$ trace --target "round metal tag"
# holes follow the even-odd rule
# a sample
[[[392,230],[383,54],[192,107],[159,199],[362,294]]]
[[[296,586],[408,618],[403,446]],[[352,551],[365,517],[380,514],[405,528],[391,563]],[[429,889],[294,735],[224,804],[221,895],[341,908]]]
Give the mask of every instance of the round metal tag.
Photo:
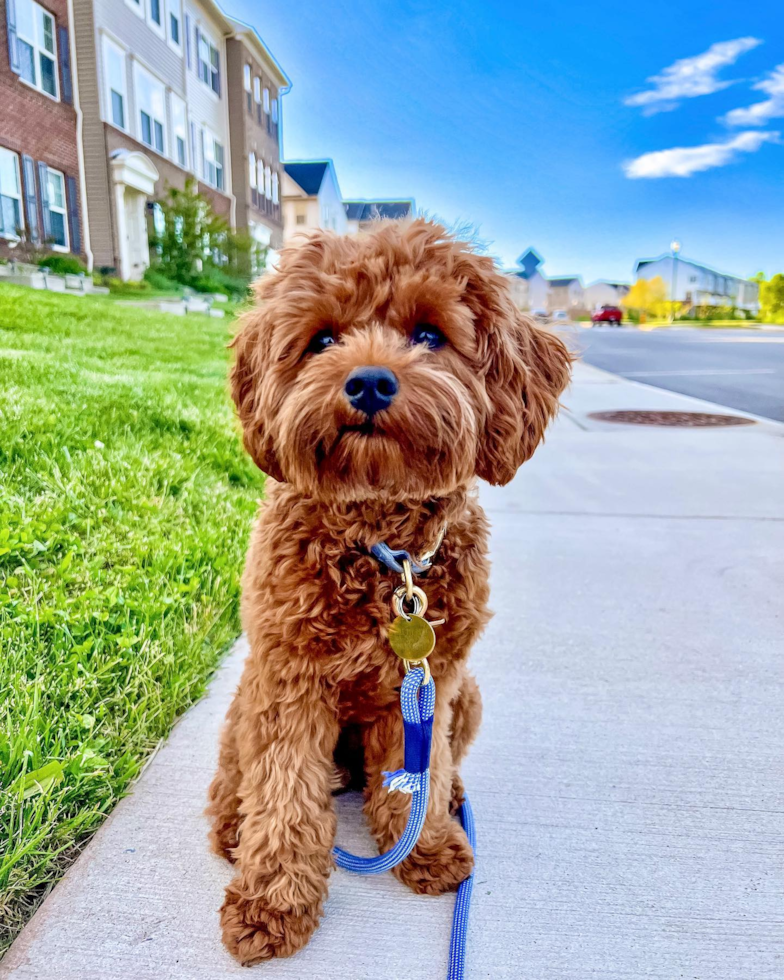
[[[412,615],[407,619],[399,615],[392,623],[389,633],[389,641],[395,653],[402,659],[408,661],[417,661],[428,657],[434,648],[436,639],[434,630],[430,623],[417,615]]]

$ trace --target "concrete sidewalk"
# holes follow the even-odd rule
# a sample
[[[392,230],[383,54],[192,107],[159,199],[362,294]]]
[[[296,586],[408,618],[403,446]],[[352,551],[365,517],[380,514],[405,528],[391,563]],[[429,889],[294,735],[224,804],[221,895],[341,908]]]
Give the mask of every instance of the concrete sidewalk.
[[[509,488],[482,490],[493,525],[493,606],[498,612],[472,659],[485,700],[485,724],[464,770],[479,826],[479,859],[469,939],[470,980],[638,980],[779,980],[784,974],[783,814],[784,684],[781,619],[784,543],[784,426],[773,423],[726,429],[668,429],[613,425],[589,420],[586,414],[599,408],[706,410],[706,404],[579,366],[563,414],[545,444]],[[215,758],[216,737],[245,652],[239,643],[205,699],[180,722],[170,740],[12,948],[0,969],[0,977],[29,980],[210,980],[251,975],[234,964],[220,945],[216,912],[232,869],[206,851],[203,805]],[[309,946],[294,958],[253,968],[258,976],[307,980],[437,980],[445,975],[453,898],[416,898],[389,875],[368,880],[334,872],[325,920]],[[338,800],[340,842],[371,854],[355,797]]]

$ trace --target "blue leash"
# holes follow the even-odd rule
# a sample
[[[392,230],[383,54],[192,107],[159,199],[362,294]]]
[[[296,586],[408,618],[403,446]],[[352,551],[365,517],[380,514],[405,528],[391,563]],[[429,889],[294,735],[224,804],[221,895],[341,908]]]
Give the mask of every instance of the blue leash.
[[[435,701],[435,686],[432,678],[424,684],[425,671],[418,667],[408,671],[403,679],[400,698],[404,723],[405,743],[404,768],[391,773],[383,772],[384,784],[391,791],[396,790],[412,794],[412,802],[408,820],[402,835],[396,844],[384,854],[370,858],[353,855],[338,847],[333,848],[337,865],[348,871],[364,875],[378,874],[391,869],[401,863],[411,852],[419,839],[426,817],[429,796],[430,776],[429,762]],[[474,875],[474,871],[459,885],[454,911],[447,980],[463,980],[464,976],[469,907]],[[467,797],[458,814],[472,849],[476,849],[475,828],[470,805]]]

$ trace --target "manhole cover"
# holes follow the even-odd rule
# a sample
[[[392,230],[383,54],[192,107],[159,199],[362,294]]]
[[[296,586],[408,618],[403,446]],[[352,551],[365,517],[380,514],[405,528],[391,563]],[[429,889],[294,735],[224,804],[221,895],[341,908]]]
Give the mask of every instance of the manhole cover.
[[[628,410],[619,410],[615,411],[602,411],[589,413],[588,417],[601,421],[625,424],[682,427],[712,427],[746,425],[753,424],[755,420],[740,416],[694,412]]]

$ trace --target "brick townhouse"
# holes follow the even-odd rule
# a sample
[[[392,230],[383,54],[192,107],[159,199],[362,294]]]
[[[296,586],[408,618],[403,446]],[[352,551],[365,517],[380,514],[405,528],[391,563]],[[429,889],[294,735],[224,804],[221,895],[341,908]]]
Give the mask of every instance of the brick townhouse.
[[[283,243],[283,222],[281,206],[281,178],[280,148],[281,98],[290,88],[291,82],[255,30],[237,21],[232,21],[235,33],[227,42],[229,108],[233,190],[236,200],[236,226],[246,231],[258,246],[277,250]]]
[[[0,0],[3,15],[0,21],[0,137],[0,255],[32,257],[31,250],[70,253],[84,257],[89,247],[81,203],[82,197],[80,157],[77,135],[77,112],[68,0]]]

